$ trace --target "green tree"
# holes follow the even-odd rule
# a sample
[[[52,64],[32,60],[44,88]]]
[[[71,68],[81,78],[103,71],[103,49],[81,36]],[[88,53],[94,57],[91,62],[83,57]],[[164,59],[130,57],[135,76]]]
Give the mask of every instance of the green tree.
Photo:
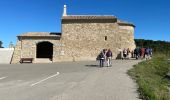
[[[154,52],[158,53],[162,53],[167,55],[170,54],[170,42],[166,41],[162,41],[160,40],[156,41],[150,40],[139,39],[135,39],[135,42],[137,47],[141,47],[142,49],[142,47],[147,48],[148,47],[152,48]]]
[[[1,40],[0,42],[0,48],[3,48],[2,45],[3,44]]]

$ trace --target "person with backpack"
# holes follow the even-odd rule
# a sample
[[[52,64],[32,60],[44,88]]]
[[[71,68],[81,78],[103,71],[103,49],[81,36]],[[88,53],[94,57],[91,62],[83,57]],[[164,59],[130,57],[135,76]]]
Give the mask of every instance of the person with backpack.
[[[136,47],[138,48],[135,48],[134,52],[136,59],[139,59],[140,55],[140,48]]]
[[[152,48],[149,48],[149,53],[151,59],[152,56]]]
[[[111,50],[109,48],[106,54],[107,63],[107,67],[111,66],[112,54]]]
[[[102,50],[99,55],[100,65],[100,67],[104,67],[105,56],[104,51],[105,50]]]
[[[145,57],[147,61],[149,58],[149,50],[150,52],[149,48],[146,48],[145,51]]]

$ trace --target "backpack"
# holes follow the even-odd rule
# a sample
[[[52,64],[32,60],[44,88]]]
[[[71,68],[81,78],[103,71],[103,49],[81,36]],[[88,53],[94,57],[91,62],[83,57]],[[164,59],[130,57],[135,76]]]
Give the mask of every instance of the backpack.
[[[100,59],[104,59],[104,53],[101,52],[99,56]]]

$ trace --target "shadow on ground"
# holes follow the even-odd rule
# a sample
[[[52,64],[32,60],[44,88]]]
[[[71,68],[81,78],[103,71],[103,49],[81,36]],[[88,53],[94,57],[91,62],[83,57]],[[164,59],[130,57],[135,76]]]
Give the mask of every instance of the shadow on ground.
[[[101,67],[98,65],[92,64],[90,65],[84,65],[87,67]]]

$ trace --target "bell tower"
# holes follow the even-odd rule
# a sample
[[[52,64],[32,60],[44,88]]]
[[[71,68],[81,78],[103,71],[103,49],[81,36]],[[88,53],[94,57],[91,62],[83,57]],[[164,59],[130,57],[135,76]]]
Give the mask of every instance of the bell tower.
[[[63,16],[67,16],[67,7],[68,6],[64,5]]]

